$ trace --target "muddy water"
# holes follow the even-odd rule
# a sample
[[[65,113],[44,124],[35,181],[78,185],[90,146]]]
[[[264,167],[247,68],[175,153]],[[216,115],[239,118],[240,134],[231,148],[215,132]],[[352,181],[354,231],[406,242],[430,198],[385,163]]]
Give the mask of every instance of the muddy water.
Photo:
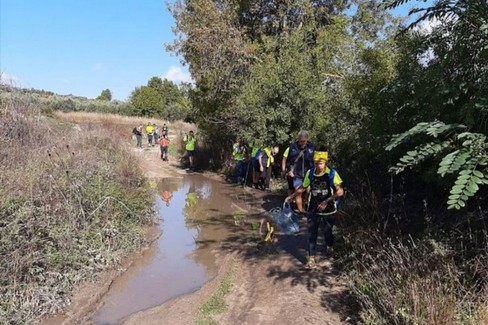
[[[159,226],[162,234],[149,250],[144,253],[123,276],[116,280],[103,301],[103,305],[95,314],[93,320],[94,324],[119,324],[126,317],[138,311],[159,305],[172,298],[195,291],[212,278],[216,273],[216,267],[212,250],[230,237],[237,216],[250,209],[250,196],[242,189],[197,175],[190,175],[179,179],[164,179],[157,184],[156,197],[156,209],[161,221]]]

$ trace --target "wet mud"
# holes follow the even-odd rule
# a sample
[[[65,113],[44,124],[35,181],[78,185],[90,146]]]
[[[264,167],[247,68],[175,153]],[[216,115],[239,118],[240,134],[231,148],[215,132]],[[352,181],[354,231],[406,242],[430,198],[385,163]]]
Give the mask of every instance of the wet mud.
[[[140,258],[136,259],[130,268],[112,284],[110,289],[103,299],[101,308],[97,310],[93,318],[93,324],[118,324],[126,317],[139,311],[156,306],[176,297],[196,291],[216,275],[216,270],[214,250],[233,233],[233,228],[241,222],[244,214],[250,212],[252,196],[242,189],[236,191],[236,187],[198,174],[193,174],[178,178],[160,179],[155,185],[154,192],[157,212],[160,220],[159,227],[162,235]]]

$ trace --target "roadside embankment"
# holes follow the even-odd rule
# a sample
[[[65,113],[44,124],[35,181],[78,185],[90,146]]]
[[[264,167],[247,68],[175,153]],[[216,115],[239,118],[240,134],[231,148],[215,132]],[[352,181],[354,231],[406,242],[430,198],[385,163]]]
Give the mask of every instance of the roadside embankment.
[[[123,143],[124,136],[108,123],[101,125],[87,125],[82,127],[42,116],[36,106],[26,96],[0,101],[0,254],[1,258],[0,271],[2,294],[3,298],[0,303],[0,324],[22,324],[35,322],[40,316],[59,311],[67,305],[69,292],[81,281],[90,279],[98,272],[116,266],[128,252],[139,249],[144,241],[143,226],[152,222],[152,206],[149,188],[137,162]]]

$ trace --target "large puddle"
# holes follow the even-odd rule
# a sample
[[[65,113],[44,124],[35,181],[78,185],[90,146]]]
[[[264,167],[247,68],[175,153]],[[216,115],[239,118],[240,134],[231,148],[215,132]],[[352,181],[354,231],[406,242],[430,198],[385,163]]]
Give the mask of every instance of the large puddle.
[[[227,239],[234,229],[232,226],[241,212],[250,209],[250,195],[239,188],[197,175],[192,175],[179,179],[164,179],[157,184],[156,209],[161,221],[160,226],[162,233],[158,240],[138,259],[124,275],[117,279],[104,299],[103,305],[95,314],[93,320],[94,324],[119,324],[126,317],[136,312],[159,305],[175,297],[195,291],[212,278],[216,273],[213,249]]]

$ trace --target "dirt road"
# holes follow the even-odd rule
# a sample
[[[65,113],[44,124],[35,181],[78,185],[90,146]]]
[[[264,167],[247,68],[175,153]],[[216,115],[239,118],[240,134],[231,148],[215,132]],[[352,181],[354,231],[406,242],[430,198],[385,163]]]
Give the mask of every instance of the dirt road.
[[[301,233],[294,236],[277,236],[275,244],[265,244],[260,236],[254,236],[254,240],[235,239],[226,241],[214,252],[219,270],[215,278],[194,293],[177,298],[161,305],[135,314],[124,320],[123,325],[180,324],[184,325],[201,324],[240,324],[328,324],[332,325],[346,324],[347,316],[346,289],[343,278],[335,272],[330,261],[324,261],[320,269],[312,271],[302,271],[300,267],[306,256],[305,248],[307,244],[306,221],[301,219]],[[86,283],[75,293],[71,304],[64,313],[44,320],[42,325],[63,324],[92,324],[92,317],[114,280],[120,273],[112,271],[101,275],[97,283]],[[157,146],[143,149],[132,148],[148,178],[179,177],[187,173],[177,165],[176,157],[170,157],[170,162],[162,162],[159,156],[159,148]],[[283,199],[281,195],[265,193],[249,188],[244,189],[240,187],[239,191],[246,191],[252,194],[255,211],[264,210],[265,205],[278,206]],[[202,313],[202,305],[211,303],[224,283],[229,283],[228,292],[221,294],[225,308],[219,308],[220,312]],[[127,269],[132,261],[130,256],[119,269]],[[157,238],[158,234],[150,231],[147,236]],[[206,176],[221,179],[218,175],[206,174]]]
[[[303,271],[299,268],[306,255],[305,249],[307,242],[306,230],[303,230],[298,236],[279,236],[275,244],[265,244],[259,240],[252,242],[235,242],[239,247],[226,244],[215,252],[220,268],[217,277],[195,293],[177,298],[162,305],[133,315],[124,322],[125,325],[146,324],[194,324],[203,318],[199,308],[215,295],[224,279],[229,279],[232,285],[229,292],[224,297],[225,311],[207,317],[216,324],[345,324],[344,320],[347,316],[344,298],[345,285],[341,276],[333,270],[331,261],[324,260],[322,268],[312,271]],[[141,157],[141,163],[148,177],[157,177],[176,176],[185,172],[171,162],[162,168],[156,149],[152,148],[137,152]],[[256,190],[249,189],[258,200],[253,201],[260,206],[269,198]],[[274,194],[273,198],[279,202],[282,198]],[[306,221],[302,220],[302,229],[306,228]]]

